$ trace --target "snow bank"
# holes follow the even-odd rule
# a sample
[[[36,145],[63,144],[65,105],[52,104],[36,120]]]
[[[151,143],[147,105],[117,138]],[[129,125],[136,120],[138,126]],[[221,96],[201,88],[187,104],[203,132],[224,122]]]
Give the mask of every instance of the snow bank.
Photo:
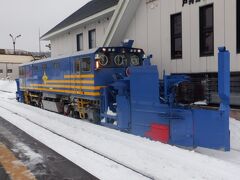
[[[12,80],[0,80],[0,91],[8,92],[15,93],[17,89],[16,84],[16,82]]]
[[[231,136],[231,145],[232,149],[239,150],[240,150],[240,121],[237,121],[233,119],[232,118],[230,122]]]
[[[88,150],[76,144],[69,141],[64,138],[52,133],[51,132],[36,125],[31,123],[25,119],[19,116],[4,109],[0,108],[0,113],[4,114],[3,117],[20,129],[24,131],[31,136],[47,146],[64,157],[68,159],[91,174],[99,178],[99,179],[110,180],[114,179],[115,180],[131,179],[132,180],[144,180],[149,179],[128,169],[99,155]],[[37,157],[34,154],[33,157]]]

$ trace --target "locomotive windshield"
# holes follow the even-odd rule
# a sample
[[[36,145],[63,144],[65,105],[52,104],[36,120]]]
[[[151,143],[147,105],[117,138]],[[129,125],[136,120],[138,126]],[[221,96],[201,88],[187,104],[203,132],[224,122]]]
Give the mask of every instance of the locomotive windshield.
[[[100,48],[98,52],[96,54],[96,61],[100,69],[101,68],[122,68],[132,66],[141,66],[143,62],[143,59],[144,53],[142,49],[128,48]]]

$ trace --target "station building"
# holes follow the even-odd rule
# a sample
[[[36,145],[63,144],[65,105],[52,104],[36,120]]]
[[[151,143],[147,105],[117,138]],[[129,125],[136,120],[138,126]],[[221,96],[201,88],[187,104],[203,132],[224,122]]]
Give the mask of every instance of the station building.
[[[19,65],[34,60],[34,57],[30,54],[26,52],[18,52],[14,54],[12,50],[0,49],[0,79],[7,79],[14,80],[19,77]]]
[[[206,83],[206,90],[209,96],[209,100],[214,103],[218,101],[217,96],[217,63],[218,47],[225,46],[231,53],[231,70],[232,74],[231,81],[231,103],[234,105],[240,105],[240,0],[92,0],[84,6],[68,17],[44,35],[42,39],[51,41],[52,53],[53,57],[70,54],[81,51],[103,46],[119,46],[124,39],[131,39],[135,40],[134,46],[141,48],[148,54],[153,54],[153,58],[152,62],[158,66],[160,77],[162,77],[163,72],[176,74],[181,73],[190,75],[197,80]]]

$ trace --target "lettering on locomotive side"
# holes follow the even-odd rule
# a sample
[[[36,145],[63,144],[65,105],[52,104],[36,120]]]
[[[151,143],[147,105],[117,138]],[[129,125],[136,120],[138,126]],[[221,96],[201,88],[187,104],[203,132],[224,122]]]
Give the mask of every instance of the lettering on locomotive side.
[[[196,3],[201,2],[201,0],[182,0],[182,6],[184,7],[185,4],[189,4],[190,5]]]

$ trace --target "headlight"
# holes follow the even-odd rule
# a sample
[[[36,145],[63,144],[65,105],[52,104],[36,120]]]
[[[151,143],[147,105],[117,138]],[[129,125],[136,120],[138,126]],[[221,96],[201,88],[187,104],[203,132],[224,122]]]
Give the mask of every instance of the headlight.
[[[100,68],[99,61],[97,59],[96,64],[96,70]]]
[[[109,62],[109,60],[107,56],[103,54],[102,54],[100,55],[99,56],[99,64],[102,66],[106,66]]]
[[[132,55],[131,58],[131,64],[135,66],[141,65],[140,64],[140,60],[138,56],[134,55]]]
[[[120,66],[124,65],[125,57],[124,55],[117,55],[114,59],[114,63],[118,66]]]

